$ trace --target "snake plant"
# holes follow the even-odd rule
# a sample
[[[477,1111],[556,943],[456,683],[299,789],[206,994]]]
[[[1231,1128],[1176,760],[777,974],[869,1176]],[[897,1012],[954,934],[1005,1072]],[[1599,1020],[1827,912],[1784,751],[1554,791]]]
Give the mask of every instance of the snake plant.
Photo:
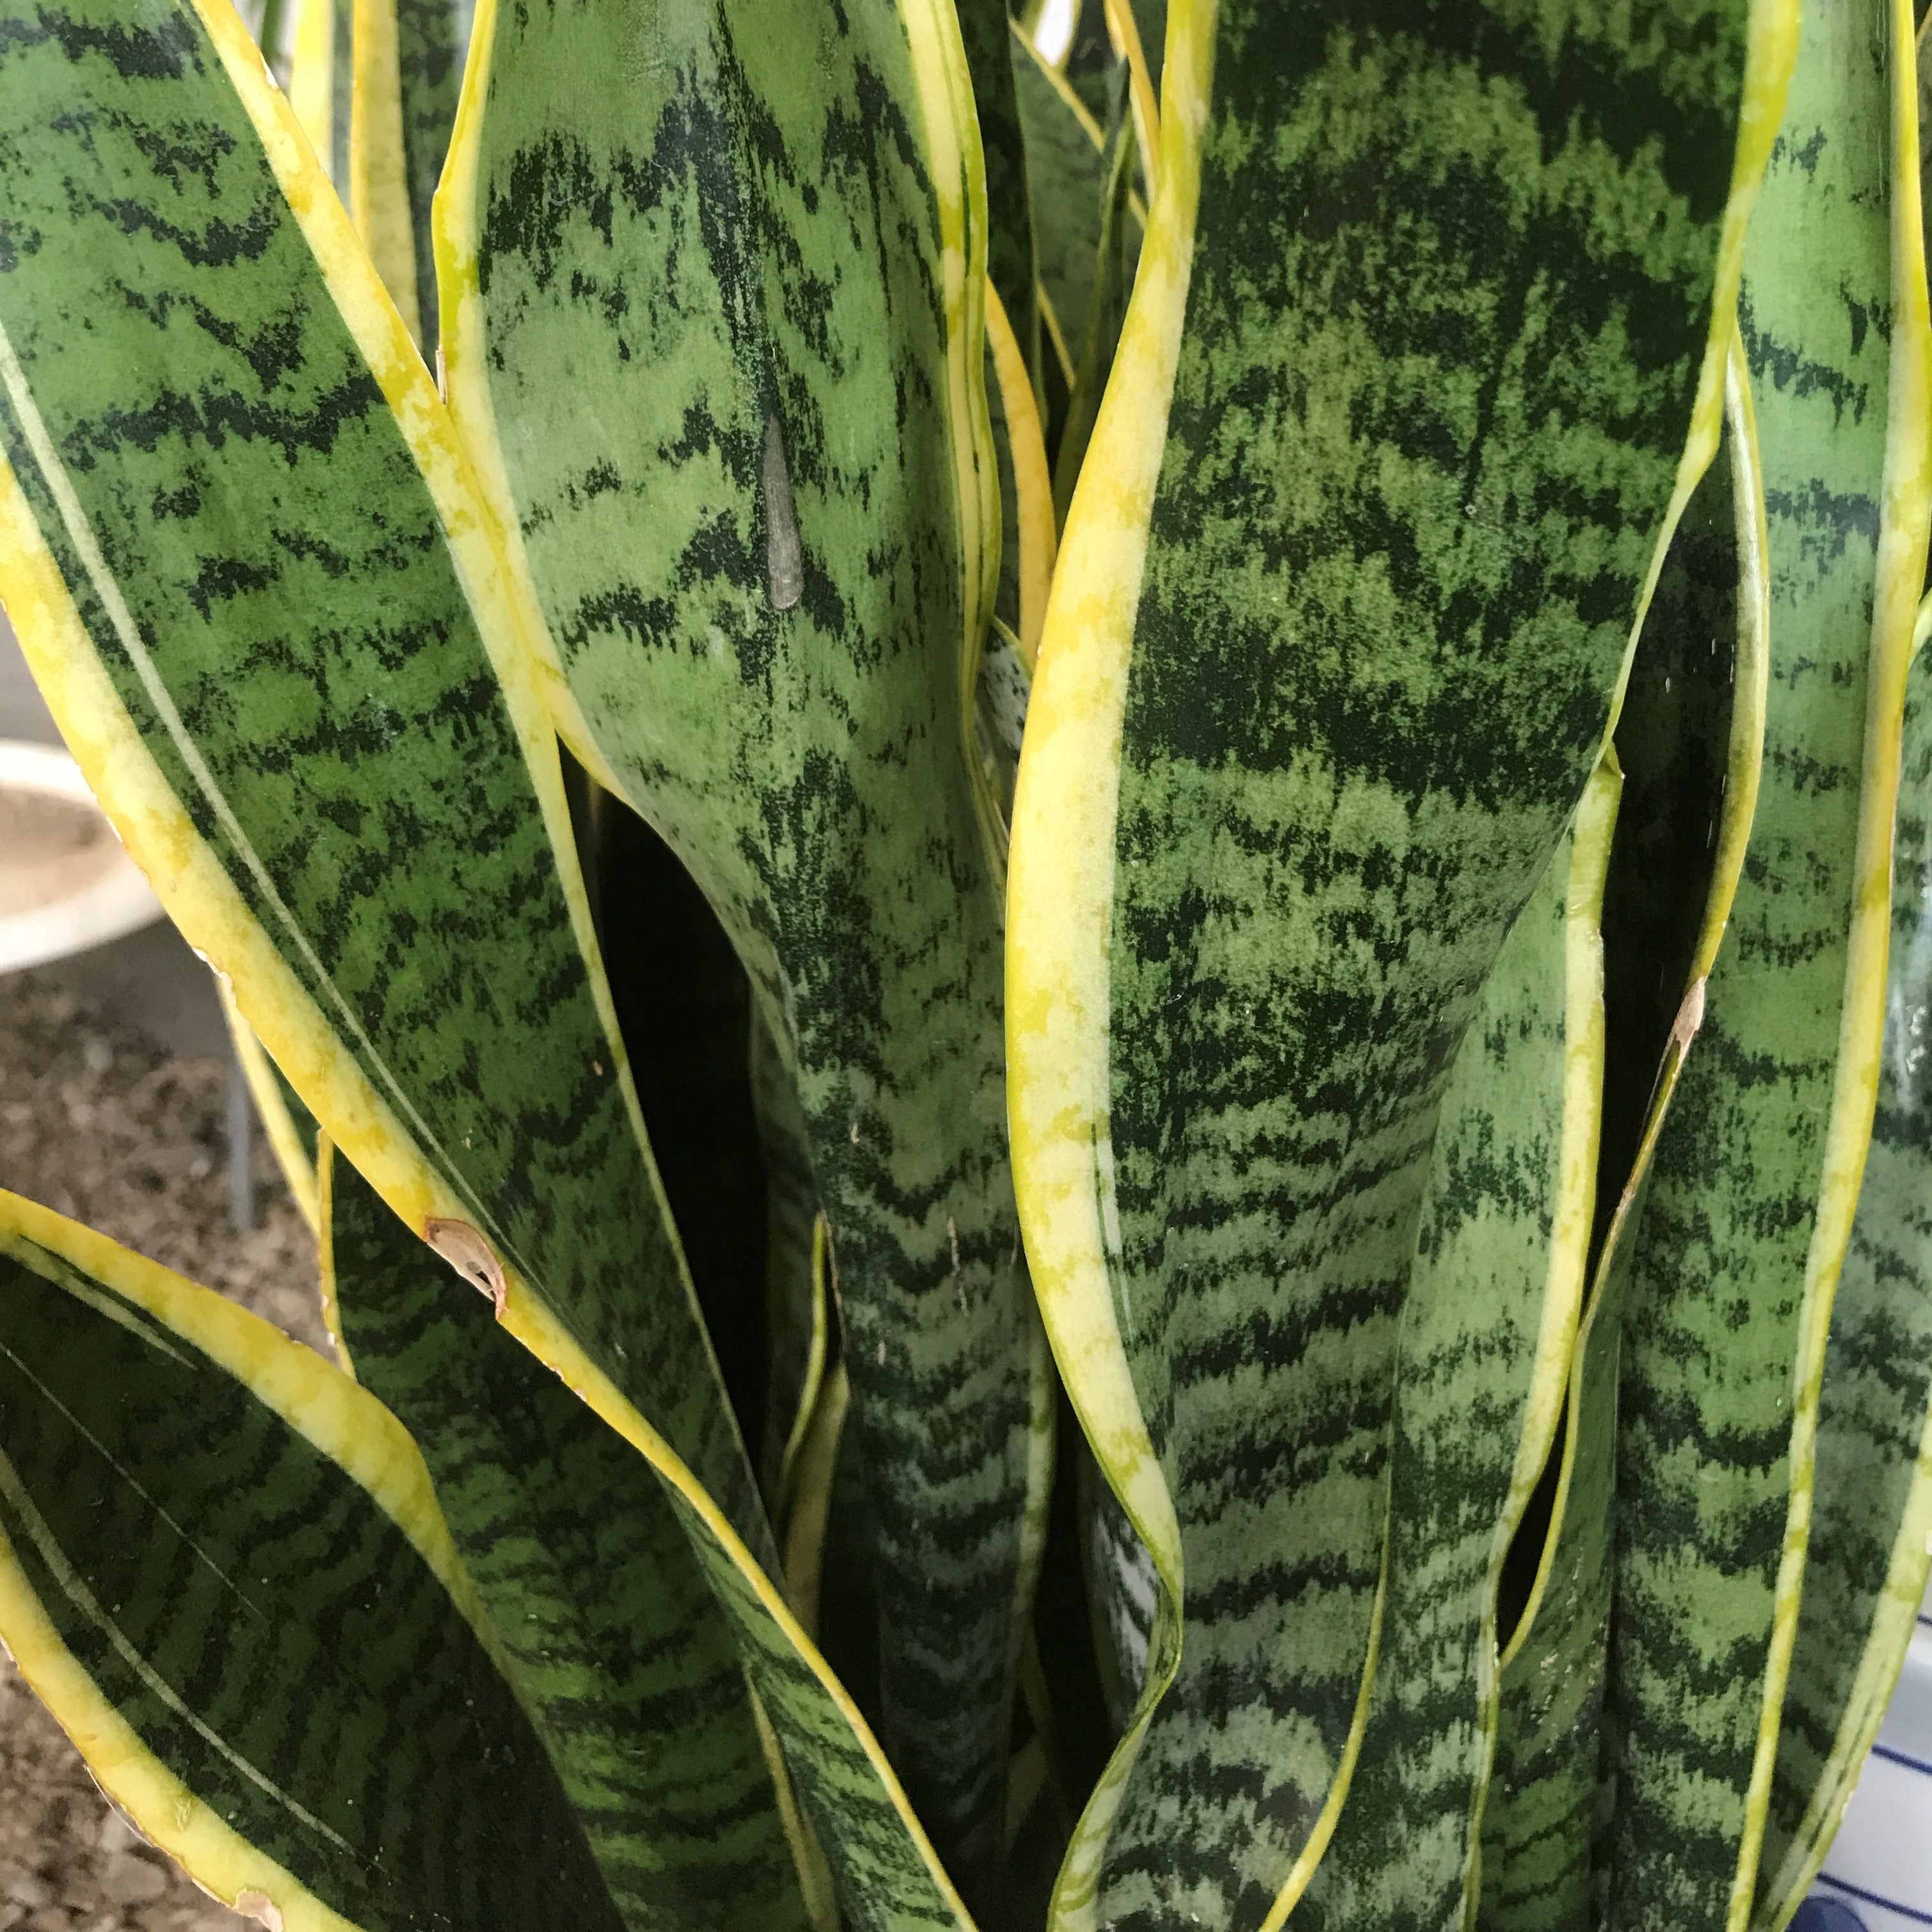
[[[0,0],[0,595],[74,757],[174,921],[218,971],[244,1068],[317,1246],[332,1361],[88,1230],[0,1192],[0,1639],[135,1825],[216,1896],[284,1932],[972,1931],[1779,1932],[1817,1873],[1904,1655],[1932,1534],[1932,686],[1918,659],[1932,498],[1932,400],[1915,19],[1904,0]]]

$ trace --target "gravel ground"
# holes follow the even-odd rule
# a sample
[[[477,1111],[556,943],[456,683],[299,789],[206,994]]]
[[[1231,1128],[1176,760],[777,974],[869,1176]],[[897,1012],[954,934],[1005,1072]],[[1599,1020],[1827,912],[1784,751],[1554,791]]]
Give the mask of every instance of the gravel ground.
[[[46,977],[30,973],[0,979],[0,1182],[232,1296],[312,1346],[328,1349],[316,1308],[314,1245],[256,1136],[257,1227],[242,1234],[230,1225],[226,1164],[226,1066],[221,1060],[171,1058],[140,1034],[109,1023]],[[182,1874],[146,1846],[99,1792],[77,1754],[0,1652],[0,1932],[217,1932],[217,1928],[257,1928],[204,1897]]]

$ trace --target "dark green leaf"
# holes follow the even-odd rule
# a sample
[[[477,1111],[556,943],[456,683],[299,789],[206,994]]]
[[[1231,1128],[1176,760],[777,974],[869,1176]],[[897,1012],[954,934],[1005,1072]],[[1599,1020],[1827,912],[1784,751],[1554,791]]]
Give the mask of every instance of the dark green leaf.
[[[964,58],[948,12],[920,4],[839,14],[807,0],[673,13],[656,23],[644,60],[633,14],[611,0],[565,0],[499,15],[470,94],[444,200],[448,260],[476,298],[458,315],[446,279],[445,331],[456,409],[500,466],[558,656],[558,723],[687,862],[737,946],[808,1119],[815,1189],[830,1224],[856,1439],[878,1527],[883,1738],[934,1839],[975,1897],[991,1895],[999,1855],[1030,1462],[1030,1313],[1008,1176],[1002,1094],[1000,937],[995,826],[971,742],[978,646],[992,589],[995,512],[980,386],[984,266]]]
[[[358,1381],[400,1418],[422,1451],[454,1541],[502,1639],[510,1672],[571,1800],[612,1897],[628,1928],[803,1928],[807,1914],[730,1633],[650,1466],[551,1373],[497,1328],[487,1304],[452,1278],[343,1159],[330,1157],[324,1196],[329,1213],[327,1267],[347,1355]]]
[[[1902,660],[1924,562],[1923,523],[1904,602],[1882,590],[1880,528],[1892,345],[1864,320],[1891,286],[1886,9],[1808,8],[1785,122],[1747,240],[1740,316],[1754,396],[1768,530],[1771,663],[1763,769],[1743,879],[1706,992],[1704,1021],[1658,1144],[1647,1209],[1638,1232],[1619,1386],[1615,1637],[1610,1659],[1616,1815],[1605,1852],[1612,1923],[1722,1926],[1749,1906],[1776,1733],[1810,1498],[1808,1436],[1832,1292],[1849,1233],[1872,1100],[1858,1066],[1876,1058],[1882,993],[1883,896],[1876,902],[1877,971],[1857,969],[1871,772],[1897,760],[1898,692],[1886,697],[1886,656]]]
[[[97,1775],[145,1832],[229,1902],[248,1892],[295,1917],[301,1886],[363,1932],[520,1931],[553,1923],[616,1932],[627,1923],[610,1904],[571,1802],[493,1654],[494,1639],[452,1556],[413,1450],[391,1419],[328,1364],[230,1304],[10,1196],[0,1194],[0,1636],[66,1725],[92,1746]]]

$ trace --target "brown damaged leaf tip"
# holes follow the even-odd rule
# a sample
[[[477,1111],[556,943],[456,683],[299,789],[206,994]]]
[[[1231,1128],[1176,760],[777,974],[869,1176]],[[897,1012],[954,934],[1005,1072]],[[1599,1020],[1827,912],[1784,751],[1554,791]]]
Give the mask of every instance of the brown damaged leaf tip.
[[[500,1320],[505,1310],[507,1288],[503,1269],[487,1240],[470,1224],[460,1220],[430,1217],[424,1223],[423,1238],[427,1244],[463,1276],[493,1302],[496,1318]]]

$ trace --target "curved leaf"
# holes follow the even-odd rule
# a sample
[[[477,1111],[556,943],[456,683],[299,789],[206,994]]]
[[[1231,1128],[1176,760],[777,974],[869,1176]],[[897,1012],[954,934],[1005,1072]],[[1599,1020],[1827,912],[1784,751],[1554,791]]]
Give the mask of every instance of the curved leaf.
[[[1474,1827],[1481,1813],[1497,1719],[1497,1599],[1503,1562],[1554,1442],[1580,1312],[1594,1208],[1604,1066],[1602,898],[1623,777],[1610,760],[1594,773],[1572,828],[1506,940],[1462,1046],[1444,1102],[1404,1320],[1390,1466],[1390,1557],[1383,1632],[1358,1768],[1328,1850],[1297,1910],[1298,1922],[1328,1927],[1431,1928],[1466,1922],[1479,1864]]]
[[[1099,254],[1102,204],[1106,178],[1102,155],[1106,136],[1060,74],[1047,64],[1015,23],[1012,30],[1012,56],[1017,109],[1025,143],[1042,321],[1069,387],[1076,378],[1074,358],[1084,338],[1086,314]]]
[[[1932,1113],[1928,1114],[1925,1040],[1932,1016],[1932,667],[1920,646],[1906,680],[1882,1058],[1871,1143],[1832,1316],[1820,1399],[1812,1533],[1778,1742],[1753,1925],[1766,1932],[1785,1924],[1816,1876],[1882,1717],[1918,1618],[1932,1544]]]
[[[963,1915],[876,1745],[782,1601],[768,1528],[664,1214],[599,972],[551,734],[538,704],[519,585],[505,574],[497,531],[429,377],[232,10],[218,1],[130,26],[104,0],[98,16],[16,18],[5,47],[0,106],[15,152],[42,154],[9,206],[26,224],[44,194],[39,244],[2,274],[0,590],[70,747],[177,924],[231,976],[238,1004],[331,1136],[395,1210],[498,1300],[502,1322],[657,1470],[809,1795],[854,1925],[956,1927]],[[180,153],[207,156],[206,173],[170,172]],[[77,304],[99,326],[68,326]]]
[[[322,1158],[325,1275],[356,1378],[402,1421],[422,1454],[457,1549],[502,1641],[507,1670],[549,1754],[626,1926],[803,1928],[808,1917],[750,1699],[730,1634],[650,1466],[544,1366],[498,1330],[486,1302],[464,1289],[326,1143]]]
[[[241,1011],[328,1130],[411,1225],[504,1286],[512,1325],[548,1311],[656,1422],[748,1538],[764,1539],[762,1514],[663,1205],[596,958],[555,758],[464,457],[422,364],[229,9],[171,10],[136,28],[104,1],[97,16],[17,16],[0,95],[16,152],[35,154],[9,206],[40,238],[0,280],[0,434],[10,466],[0,516],[0,587],[47,700],[92,784],[178,926],[229,975]],[[200,175],[178,168],[180,152],[207,157]]]
[[[626,1922],[613,1908],[566,1795],[500,1665],[496,1640],[456,1558],[416,1449],[391,1415],[328,1364],[238,1307],[17,1197],[0,1192],[0,1640],[83,1752],[102,1786],[146,1834],[220,1899],[290,1932],[424,1932],[452,1924],[504,1932],[557,1922],[619,1932]]]
[[[673,10],[655,20],[649,62],[635,57],[634,15],[608,0],[480,12],[458,135],[439,205],[447,356],[453,401],[515,523],[555,652],[548,688],[560,731],[686,860],[739,948],[809,1120],[814,1184],[832,1234],[856,1442],[879,1526],[881,1732],[920,1816],[974,1896],[991,1894],[999,1856],[1031,1457],[1031,1318],[1007,1172],[1000,1060],[999,828],[973,736],[980,640],[997,573],[992,459],[982,398],[983,214],[976,139],[956,25],[929,0],[843,14],[804,1]]]
[[[1916,185],[1916,147],[1887,113],[1887,71],[1911,46],[1910,13],[1843,8],[1808,12],[1786,121],[1746,244],[1742,315],[1752,370],[1768,520],[1772,670],[1764,776],[1732,920],[1706,987],[1705,1024],[1658,1144],[1646,1216],[1638,1232],[1619,1384],[1615,1636],[1610,1658],[1616,1808],[1606,1847],[1609,1923],[1743,1926],[1750,1906],[1809,1531],[1816,1405],[1832,1298],[1853,1222],[1879,1072],[1900,709],[1932,508],[1932,355],[1916,206],[1900,254],[1887,227],[1903,221],[1895,147],[1904,146]],[[1888,346],[1863,321],[1891,285],[1894,322]]]
[[[1169,10],[1160,184],[1118,360],[1062,546],[1022,763],[1012,867],[1010,1039],[1017,1168],[1030,1258],[1062,1369],[1098,1457],[1152,1551],[1166,1594],[1142,1713],[1084,1822],[1058,1904],[1064,1924],[1274,1925],[1298,1893],[1343,1793],[1378,1622],[1395,1343],[1442,1088],[1479,988],[1597,759],[1664,542],[1716,445],[1744,224],[1774,124],[1793,33],[1790,6],[1652,6],[1615,16],[1508,8],[1300,11],[1289,28],[1252,5],[1194,3]],[[1640,143],[1592,103],[1654,100]]]
[[[1598,1909],[1600,1876],[1592,1861],[1604,1814],[1604,1708],[1613,1582],[1618,1378],[1638,1232],[1643,1226],[1657,1148],[1705,1014],[1705,992],[1742,878],[1761,776],[1769,674],[1764,500],[1742,347],[1734,333],[1725,388],[1729,461],[1708,472],[1678,527],[1644,623],[1618,725],[1616,748],[1626,781],[1604,902],[1606,1055],[1599,1160],[1597,1243],[1589,1288],[1571,1358],[1559,1458],[1533,1580],[1501,1660],[1495,1764],[1482,1814],[1478,1924],[1496,1932],[1557,1932]],[[1720,655],[1721,631],[1735,629],[1735,648]]]

